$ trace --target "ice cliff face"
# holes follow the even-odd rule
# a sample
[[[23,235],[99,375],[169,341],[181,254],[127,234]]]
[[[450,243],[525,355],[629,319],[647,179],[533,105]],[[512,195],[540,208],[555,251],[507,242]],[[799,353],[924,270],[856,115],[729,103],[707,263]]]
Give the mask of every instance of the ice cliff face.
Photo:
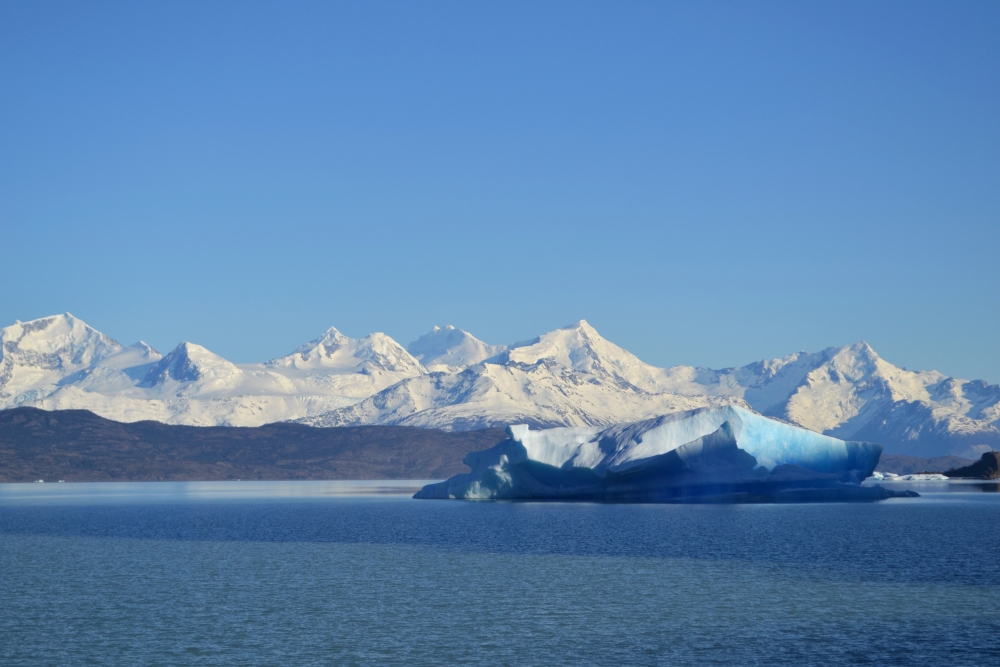
[[[838,438],[882,443],[890,452],[923,456],[962,455],[973,459],[989,449],[1000,449],[1000,386],[946,377],[934,371],[912,372],[887,363],[865,342],[719,370],[682,366],[655,368],[607,340],[584,320],[524,342],[504,346],[490,345],[455,327],[436,328],[405,348],[381,332],[353,340],[333,328],[285,356],[260,364],[234,364],[199,345],[184,342],[164,357],[143,342],[124,347],[68,314],[13,325],[0,331],[0,408],[24,404],[50,409],[82,408],[119,421],[153,420],[194,425],[256,425],[295,418],[312,425],[401,424],[457,430],[521,423],[537,426],[603,426],[697,408],[738,405]]]
[[[508,427],[509,439],[490,449],[469,454],[465,460],[472,472],[424,488],[416,498],[502,499],[590,499],[638,501],[666,501],[711,496],[729,501],[852,499],[876,499],[858,485],[872,474],[882,450],[879,445],[843,441],[767,418],[737,406],[698,409],[607,428],[556,428],[533,432],[527,425]]]

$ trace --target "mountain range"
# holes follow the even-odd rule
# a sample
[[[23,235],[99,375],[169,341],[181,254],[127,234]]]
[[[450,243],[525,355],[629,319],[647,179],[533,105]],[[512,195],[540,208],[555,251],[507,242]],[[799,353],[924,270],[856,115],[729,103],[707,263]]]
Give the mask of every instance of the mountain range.
[[[982,452],[1000,448],[1000,386],[948,377],[935,371],[910,371],[886,362],[865,342],[718,370],[687,366],[661,368],[650,365],[604,338],[584,320],[528,341],[507,345],[490,345],[455,327],[437,327],[405,348],[382,332],[352,340],[333,328],[284,356],[259,364],[235,364],[194,343],[184,342],[164,356],[142,341],[126,347],[67,313],[0,328],[0,408],[31,406],[49,410],[84,409],[119,422],[153,421],[200,426],[254,426],[286,420],[313,426],[399,425],[460,431],[512,424],[594,426],[632,421],[698,407],[735,404],[830,436],[881,443],[887,452],[922,457],[954,455],[978,458]]]

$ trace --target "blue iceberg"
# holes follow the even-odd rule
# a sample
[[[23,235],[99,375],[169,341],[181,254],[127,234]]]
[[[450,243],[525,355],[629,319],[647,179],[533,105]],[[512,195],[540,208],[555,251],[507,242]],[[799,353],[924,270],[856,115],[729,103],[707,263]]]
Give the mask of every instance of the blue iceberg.
[[[628,424],[605,427],[564,427],[532,431],[527,425],[508,426],[508,439],[487,450],[469,453],[463,461],[472,471],[423,488],[414,498],[452,499],[593,500],[629,502],[750,502],[876,500],[899,495],[880,487],[861,487],[861,482],[873,473],[882,452],[881,445],[840,440],[763,416],[735,405],[698,409]]]

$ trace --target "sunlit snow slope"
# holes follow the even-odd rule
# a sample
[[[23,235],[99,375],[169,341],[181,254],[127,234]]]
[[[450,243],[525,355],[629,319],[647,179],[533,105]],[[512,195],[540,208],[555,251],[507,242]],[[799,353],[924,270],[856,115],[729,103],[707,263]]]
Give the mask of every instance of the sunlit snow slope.
[[[440,372],[409,378],[357,404],[304,420],[314,425],[331,426],[365,423],[396,424],[451,429],[472,429],[521,422],[541,426],[566,425],[605,425],[693,408],[743,402],[738,397],[679,394],[662,384],[667,371],[649,365],[600,336],[587,322],[581,321],[571,326],[550,332],[534,340],[512,345],[503,353],[455,373]]]

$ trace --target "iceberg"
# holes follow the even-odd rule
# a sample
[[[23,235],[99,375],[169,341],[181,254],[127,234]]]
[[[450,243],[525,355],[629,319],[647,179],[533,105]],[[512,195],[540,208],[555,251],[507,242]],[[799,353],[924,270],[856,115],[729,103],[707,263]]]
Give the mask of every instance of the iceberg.
[[[566,427],[532,430],[526,424],[507,427],[508,439],[489,449],[468,454],[463,461],[472,471],[425,487],[413,497],[424,499],[579,500],[629,502],[751,502],[873,500],[917,494],[891,491],[878,486],[860,486],[873,473],[883,450],[879,444],[844,441],[763,416],[736,405],[696,409],[642,421],[608,427]]]

